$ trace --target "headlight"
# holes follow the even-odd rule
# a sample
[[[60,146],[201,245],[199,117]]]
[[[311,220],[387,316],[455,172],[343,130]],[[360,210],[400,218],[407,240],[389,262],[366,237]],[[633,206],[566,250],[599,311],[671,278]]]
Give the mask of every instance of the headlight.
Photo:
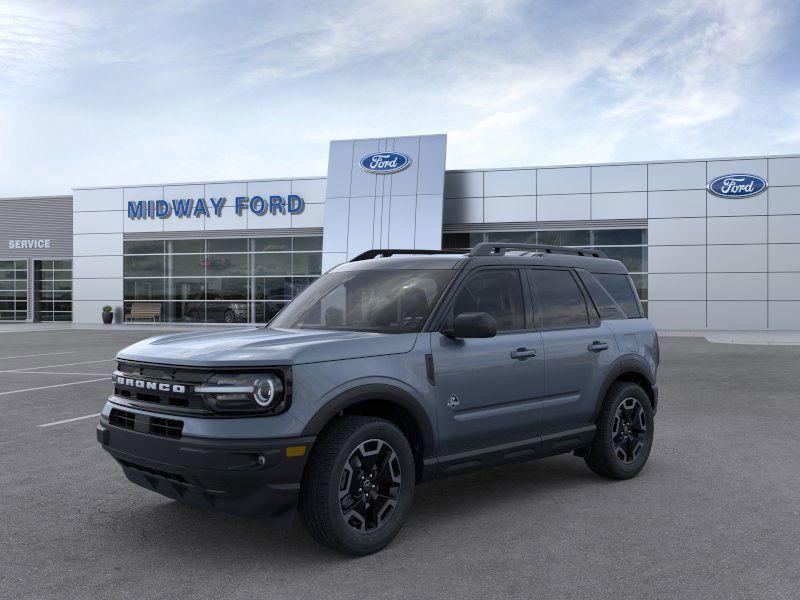
[[[217,412],[238,413],[242,412],[276,414],[288,408],[288,399],[283,379],[277,373],[258,373],[238,374],[220,373],[212,376],[203,385],[196,387],[194,391],[202,395],[211,408]]]

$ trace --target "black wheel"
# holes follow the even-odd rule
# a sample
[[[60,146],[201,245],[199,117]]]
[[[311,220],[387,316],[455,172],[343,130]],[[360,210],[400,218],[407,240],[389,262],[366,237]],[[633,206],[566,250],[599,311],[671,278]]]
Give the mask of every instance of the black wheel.
[[[604,400],[598,420],[595,437],[584,458],[588,466],[596,473],[606,477],[618,479],[629,479],[639,473],[647,461],[652,445],[654,430],[653,414],[648,395],[638,384],[626,382],[617,382],[611,386]]]
[[[346,416],[338,419],[322,433],[315,444],[302,480],[299,507],[300,517],[314,539],[325,546],[344,553],[362,555],[374,553],[386,546],[398,533],[410,509],[415,485],[415,466],[412,452],[406,437],[394,424],[378,418],[362,416]]]
[[[234,323],[235,321],[235,317],[234,313],[230,310],[226,310],[224,314],[224,322],[227,323]]]

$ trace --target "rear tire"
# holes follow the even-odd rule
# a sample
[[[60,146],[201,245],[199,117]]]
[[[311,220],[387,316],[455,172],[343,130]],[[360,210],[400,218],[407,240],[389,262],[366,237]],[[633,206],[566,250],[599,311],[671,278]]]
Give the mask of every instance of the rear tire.
[[[394,424],[379,418],[353,415],[338,418],[322,432],[314,446],[302,480],[299,504],[299,515],[312,537],[321,544],[342,553],[360,556],[377,552],[390,543],[399,531],[411,507],[415,482],[415,464],[412,451],[406,437]]]
[[[583,459],[592,471],[602,476],[615,479],[629,479],[637,475],[642,469],[647,461],[652,446],[654,430],[654,422],[652,409],[648,395],[639,385],[629,382],[616,382],[609,389],[603,402],[598,420],[595,437]]]

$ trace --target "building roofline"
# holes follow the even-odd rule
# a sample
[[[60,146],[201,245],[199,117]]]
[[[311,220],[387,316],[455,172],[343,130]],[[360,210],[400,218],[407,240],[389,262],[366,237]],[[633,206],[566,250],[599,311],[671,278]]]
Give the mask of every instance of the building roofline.
[[[110,185],[86,186],[73,187],[72,191],[83,190],[110,189],[131,188],[172,186],[205,185],[259,182],[285,182],[296,181],[325,180],[327,176],[305,176],[301,177],[286,177],[264,178],[233,179],[229,180],[199,181],[194,181],[154,183]]]
[[[748,160],[792,158],[800,158],[800,154],[785,154],[783,155],[765,155],[722,157],[681,159],[634,161],[611,162],[603,163],[582,163],[547,165],[510,167],[479,168],[467,169],[446,169],[446,173],[454,173],[498,171],[531,170],[565,168],[578,168],[595,167],[641,165],[658,164],[672,164],[702,162],[718,162]]]
[[[0,202],[7,200],[73,200],[73,196],[69,195],[43,195],[41,196],[29,196],[7,197],[0,197]]]

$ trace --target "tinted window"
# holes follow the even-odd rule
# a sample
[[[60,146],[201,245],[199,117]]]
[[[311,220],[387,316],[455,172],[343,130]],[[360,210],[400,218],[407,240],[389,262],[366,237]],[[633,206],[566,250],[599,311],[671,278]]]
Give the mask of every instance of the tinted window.
[[[510,331],[524,329],[524,305],[519,274],[517,270],[487,270],[472,276],[459,290],[453,308],[448,317],[447,327],[451,326],[455,317],[463,312],[485,312],[489,314],[495,319],[497,326],[497,331]]]
[[[629,278],[626,274],[597,274],[596,272],[595,277],[609,293],[614,300],[618,303],[628,318],[638,318],[642,316],[640,310],[639,305]]]
[[[529,270],[538,296],[538,312],[540,316],[541,327],[545,329],[554,328],[574,328],[587,327],[589,323],[587,308],[584,298],[575,280],[569,271],[541,270]]]
[[[592,274],[584,270],[578,270],[579,276],[587,289],[592,300],[602,319],[625,319],[626,316],[623,310],[607,291],[596,279]]]

